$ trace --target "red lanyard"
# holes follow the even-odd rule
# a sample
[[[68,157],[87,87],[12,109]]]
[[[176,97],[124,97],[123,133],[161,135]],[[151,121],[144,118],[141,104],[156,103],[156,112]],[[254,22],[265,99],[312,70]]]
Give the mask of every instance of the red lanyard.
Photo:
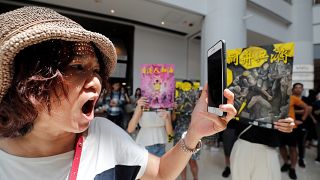
[[[77,144],[76,142],[74,157],[72,164],[71,171],[70,170],[69,180],[76,180],[77,178],[77,177],[80,161],[82,151],[83,143],[84,138],[83,135],[79,134],[81,135],[77,135],[76,140]]]

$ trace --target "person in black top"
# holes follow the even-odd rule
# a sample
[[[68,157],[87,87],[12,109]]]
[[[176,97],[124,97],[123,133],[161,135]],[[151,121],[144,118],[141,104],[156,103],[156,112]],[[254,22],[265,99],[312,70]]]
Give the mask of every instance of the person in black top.
[[[291,132],[294,126],[294,122],[292,118],[288,118],[284,119],[281,119],[274,123],[274,129],[269,129],[256,126],[250,125],[246,122],[242,121],[238,121],[236,131],[238,138],[233,147],[231,154],[231,171],[233,180],[279,180],[281,179],[280,166],[278,155],[276,148],[280,145],[278,134],[277,132],[279,131],[288,133]]]

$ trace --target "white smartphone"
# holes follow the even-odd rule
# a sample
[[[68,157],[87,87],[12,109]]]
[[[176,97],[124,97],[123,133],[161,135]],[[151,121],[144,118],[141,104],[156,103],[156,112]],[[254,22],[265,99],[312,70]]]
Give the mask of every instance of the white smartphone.
[[[225,41],[223,40],[219,40],[216,44],[209,49],[207,55],[207,69],[208,91],[208,112],[213,113],[219,116],[226,116],[226,113],[219,109],[219,105],[221,104],[225,104],[226,100],[223,95],[223,92],[226,87],[226,64],[225,45]]]

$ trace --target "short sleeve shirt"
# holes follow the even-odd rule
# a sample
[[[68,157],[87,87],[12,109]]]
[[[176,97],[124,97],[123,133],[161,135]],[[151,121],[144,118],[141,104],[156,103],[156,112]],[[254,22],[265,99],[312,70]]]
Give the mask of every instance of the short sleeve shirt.
[[[292,95],[290,97],[289,113],[289,117],[290,117],[294,119],[296,119],[295,115],[294,106],[297,106],[306,105],[299,97]]]
[[[84,140],[77,179],[80,180],[87,180],[91,179],[98,180],[136,179],[140,178],[144,173],[147,165],[148,157],[148,152],[144,149],[135,144],[135,143],[128,134],[108,120],[103,118],[95,118],[89,128],[88,135]],[[33,158],[18,157],[0,150],[0,179],[7,179],[14,180],[18,179],[47,180],[67,180],[68,178],[72,163],[74,151],[49,157]]]

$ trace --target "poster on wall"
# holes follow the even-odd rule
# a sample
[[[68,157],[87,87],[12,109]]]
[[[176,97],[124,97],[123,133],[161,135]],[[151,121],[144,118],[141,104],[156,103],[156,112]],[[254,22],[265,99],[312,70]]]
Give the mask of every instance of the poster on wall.
[[[200,82],[194,81],[185,80],[181,81],[176,81],[176,86],[175,95],[177,106],[176,112],[177,114],[186,115],[191,115],[199,95]]]
[[[140,69],[141,69],[140,77],[141,83],[141,90],[142,96],[148,98],[148,106],[144,107],[144,111],[156,111],[162,109],[170,110],[173,108],[174,104],[175,81],[174,76],[174,64],[142,64]]]
[[[275,44],[267,46],[256,46],[227,50],[227,86],[234,93],[235,97],[234,105],[238,112],[236,119],[241,120],[247,120],[250,124],[272,129],[274,122],[281,118],[287,117],[289,108],[289,100],[291,92],[292,80],[292,71],[294,55],[294,43],[289,43]]]

